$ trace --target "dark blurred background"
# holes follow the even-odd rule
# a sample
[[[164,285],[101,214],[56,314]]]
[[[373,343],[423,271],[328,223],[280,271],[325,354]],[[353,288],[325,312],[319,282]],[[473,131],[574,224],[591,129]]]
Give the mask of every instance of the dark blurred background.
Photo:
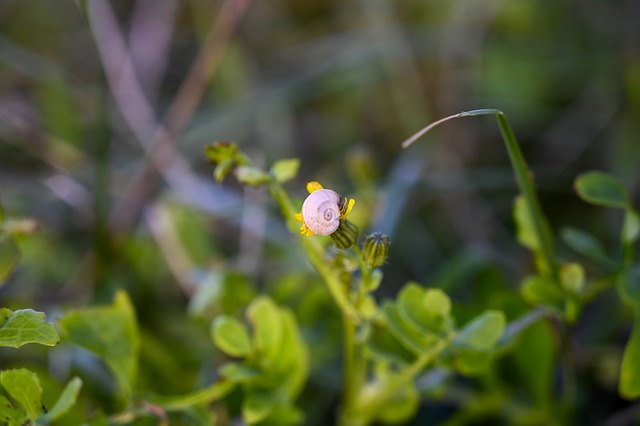
[[[178,339],[182,331],[171,331],[171,317],[195,308],[192,294],[216,271],[239,271],[250,280],[252,289],[268,290],[281,275],[307,269],[275,207],[262,189],[243,189],[229,177],[220,187],[214,183],[202,149],[215,140],[235,141],[259,165],[267,167],[280,158],[297,157],[303,161],[299,177],[287,186],[296,197],[305,197],[304,182],[313,179],[357,200],[353,218],[363,232],[383,231],[392,237],[391,252],[380,297],[393,296],[405,281],[434,282],[451,292],[456,303],[473,300],[474,271],[497,267],[507,286],[516,292],[520,279],[531,267],[530,255],[515,242],[511,212],[516,187],[498,127],[491,116],[449,121],[403,152],[400,143],[433,120],[465,110],[494,107],[506,112],[535,176],[545,210],[555,231],[569,225],[590,230],[615,251],[620,217],[580,202],[571,188],[577,173],[596,168],[615,173],[637,194],[640,151],[640,2],[633,0],[511,0],[357,0],[240,0],[34,1],[0,0],[0,198],[8,215],[32,217],[42,224],[39,233],[20,242],[23,256],[20,268],[0,292],[1,305],[54,311],[93,302],[108,302],[116,287],[131,292],[142,324]]]

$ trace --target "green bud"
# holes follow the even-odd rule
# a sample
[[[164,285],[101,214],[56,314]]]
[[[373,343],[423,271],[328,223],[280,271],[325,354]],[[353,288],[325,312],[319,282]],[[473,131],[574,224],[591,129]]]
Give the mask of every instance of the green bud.
[[[384,264],[388,256],[389,246],[390,242],[388,237],[381,233],[376,233],[366,236],[363,247],[363,259],[366,265],[372,268],[378,267]]]
[[[352,246],[356,242],[359,232],[357,226],[351,222],[347,220],[341,220],[339,225],[335,232],[329,235],[337,248],[346,249]]]

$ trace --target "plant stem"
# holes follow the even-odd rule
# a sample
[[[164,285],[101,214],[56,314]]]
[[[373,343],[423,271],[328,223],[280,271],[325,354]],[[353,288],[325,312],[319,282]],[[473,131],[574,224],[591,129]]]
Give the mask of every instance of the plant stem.
[[[343,342],[344,346],[343,387],[343,398],[340,417],[340,423],[344,425],[354,425],[357,418],[355,412],[359,392],[366,378],[366,362],[362,343],[357,342],[356,336],[357,326],[362,322],[357,309],[366,294],[367,283],[371,278],[371,270],[363,263],[361,250],[355,244],[353,248],[361,269],[362,277],[357,293],[353,294],[344,284],[336,272],[330,268],[326,261],[324,247],[315,239],[301,236],[300,241],[312,265],[325,282],[336,303],[343,313]],[[289,230],[296,232],[298,224],[295,218],[296,211],[287,193],[277,181],[272,180],[269,186],[271,194],[278,204],[287,223]]]
[[[511,128],[503,112],[497,111],[496,116],[517,180],[519,188],[525,199],[540,245],[541,253],[549,269],[550,274],[555,281],[559,283],[558,267],[553,247],[553,238],[539,203],[532,178],[524,158]]]
[[[315,238],[301,237],[300,241],[312,265],[325,282],[334,300],[343,313],[355,324],[360,323],[360,318],[356,309],[351,302],[348,296],[348,291],[345,291],[344,286],[339,277],[329,266],[326,261],[324,249],[321,245]],[[277,181],[272,180],[269,186],[271,194],[281,208],[281,211],[287,222],[287,226],[292,232],[296,231],[298,224],[295,218],[296,211],[287,193]]]
[[[355,326],[351,320],[343,315],[343,343],[344,349],[343,372],[343,398],[341,412],[341,422],[349,423],[347,419],[351,418],[357,395],[356,363],[355,338]]]

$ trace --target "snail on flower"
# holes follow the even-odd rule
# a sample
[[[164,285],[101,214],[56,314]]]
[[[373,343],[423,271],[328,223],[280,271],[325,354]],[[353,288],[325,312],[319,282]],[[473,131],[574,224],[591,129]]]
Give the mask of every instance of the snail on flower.
[[[355,203],[355,200],[344,197],[332,190],[325,189],[317,182],[308,182],[307,189],[310,194],[305,200],[303,204],[301,213],[296,214],[296,219],[302,223],[300,233],[307,236],[315,235],[326,236],[333,234],[351,211]]]

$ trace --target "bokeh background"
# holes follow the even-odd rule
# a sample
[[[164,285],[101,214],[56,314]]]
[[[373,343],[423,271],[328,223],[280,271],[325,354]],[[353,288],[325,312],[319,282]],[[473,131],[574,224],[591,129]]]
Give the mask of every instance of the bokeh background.
[[[267,167],[280,158],[297,157],[303,161],[299,177],[287,186],[296,197],[305,197],[304,183],[312,179],[357,199],[353,219],[364,233],[383,231],[393,242],[379,298],[392,297],[408,279],[445,288],[463,312],[498,307],[515,316],[523,304],[516,299],[519,281],[532,267],[529,254],[516,243],[511,213],[516,186],[495,120],[489,117],[466,118],[444,124],[404,151],[401,142],[437,118],[471,109],[496,108],[506,112],[535,176],[544,209],[555,231],[571,225],[597,234],[615,255],[620,216],[582,203],[572,189],[574,177],[585,170],[600,169],[615,173],[637,197],[640,150],[640,3],[633,0],[473,0],[306,0],[142,0],[36,1],[0,0],[0,199],[8,215],[35,218],[41,225],[39,232],[21,241],[22,263],[0,293],[1,306],[37,308],[53,315],[74,306],[109,302],[116,288],[125,288],[132,296],[146,337],[147,365],[166,373],[146,376],[149,388],[178,394],[206,381],[212,350],[204,320],[259,291],[288,295],[294,283],[315,280],[265,190],[239,187],[231,178],[216,186],[203,153],[206,145],[217,140],[235,141],[257,164]],[[632,406],[615,395],[615,363],[630,329],[623,324],[630,318],[611,294],[588,310],[575,331],[585,367],[576,424],[597,424]],[[72,368],[94,371],[61,348],[47,370],[55,378]],[[3,366],[27,362],[42,366],[45,352],[32,348],[25,352],[0,351]],[[202,289],[221,280],[232,283],[237,294],[221,308],[219,298],[202,296]],[[305,395],[318,416],[338,400],[319,391],[322,383]],[[439,422],[449,418],[473,399],[468,394],[459,401],[435,406]],[[553,398],[553,379],[536,391],[546,404]],[[99,373],[93,393],[100,394]],[[604,326],[609,317],[621,322]],[[560,255],[571,255],[560,244]],[[600,345],[600,337],[614,338]]]

